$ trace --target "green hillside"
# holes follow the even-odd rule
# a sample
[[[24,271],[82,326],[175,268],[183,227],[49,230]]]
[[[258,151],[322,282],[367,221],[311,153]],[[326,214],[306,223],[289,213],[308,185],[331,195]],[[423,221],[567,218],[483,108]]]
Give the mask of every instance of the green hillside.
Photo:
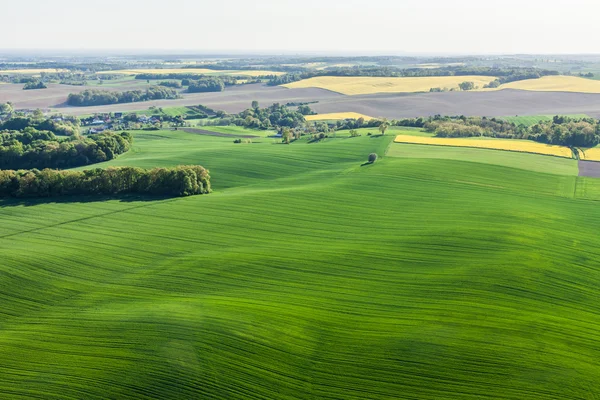
[[[326,139],[320,143],[296,142],[286,146],[262,137],[249,144],[233,144],[233,139],[176,132],[135,132],[134,150],[106,164],[148,167],[200,164],[211,170],[213,194],[175,199],[124,198],[111,200],[88,198],[0,202],[0,299],[0,397],[8,399],[469,399],[595,399],[600,397],[600,235],[599,180],[576,177],[576,163],[549,157],[482,150],[431,149],[390,143],[395,136]],[[374,165],[362,165],[371,151],[383,156]]]

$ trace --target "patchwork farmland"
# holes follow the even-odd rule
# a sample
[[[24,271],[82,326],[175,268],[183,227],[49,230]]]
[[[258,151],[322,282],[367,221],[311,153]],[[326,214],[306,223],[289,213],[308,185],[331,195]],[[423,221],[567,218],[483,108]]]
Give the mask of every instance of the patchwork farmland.
[[[19,52],[0,56],[0,377],[0,399],[105,399],[360,400],[408,399],[583,400],[600,399],[600,235],[600,89],[600,56],[423,56],[219,55],[171,54],[32,56]],[[253,30],[237,36],[255,42],[260,27],[256,18]],[[293,14],[280,19],[288,27]]]
[[[460,83],[467,81],[472,82],[477,86],[482,87],[495,79],[494,77],[486,76],[457,76],[425,77],[347,77],[326,76],[307,79],[284,85],[285,87],[294,89],[301,88],[319,88],[328,90],[346,95],[361,95],[379,93],[405,93],[428,92],[433,88],[437,88],[458,89]]]
[[[554,156],[568,158],[573,158],[573,154],[570,148],[563,146],[550,145],[526,140],[482,139],[484,138],[444,138],[420,136],[416,136],[398,135],[395,140],[396,143],[404,143],[428,145],[443,146],[466,147],[522,152]]]
[[[524,399],[588,398],[596,393],[600,354],[596,339],[600,321],[596,298],[600,274],[600,257],[592,249],[600,245],[596,230],[599,219],[600,179],[577,177],[575,159],[480,149],[392,143],[394,135],[330,138],[315,144],[303,139],[286,146],[266,137],[247,145],[235,145],[229,138],[172,131],[136,132],[133,150],[101,167],[124,165],[143,167],[170,166],[200,162],[211,170],[214,194],[178,199],[140,199],[0,200],[0,270],[4,277],[0,365],[0,383],[6,398],[216,398],[243,399],[288,398],[384,399],[395,397],[434,399],[453,397]],[[375,151],[381,158],[373,165],[363,165],[367,155]]]

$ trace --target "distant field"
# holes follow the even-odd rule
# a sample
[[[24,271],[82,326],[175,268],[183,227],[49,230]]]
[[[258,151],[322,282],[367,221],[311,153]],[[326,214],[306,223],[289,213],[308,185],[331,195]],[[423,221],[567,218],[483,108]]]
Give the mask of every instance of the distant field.
[[[356,119],[363,118],[366,120],[370,120],[374,118],[363,114],[352,112],[341,112],[339,113],[329,113],[313,115],[308,115],[304,117],[308,121],[334,120],[351,119]]]
[[[476,86],[482,87],[495,79],[494,77],[484,76],[456,76],[434,77],[399,77],[395,78],[381,77],[336,77],[327,76],[323,77],[315,77],[288,84],[282,86],[289,88],[307,88],[312,87],[325,89],[347,95],[356,95],[380,93],[404,93],[427,92],[432,88],[440,88],[457,89],[459,84],[466,81],[474,82]]]
[[[592,148],[586,149],[579,149],[580,158],[581,160],[590,161],[600,161],[600,148],[596,147]]]
[[[20,69],[4,70],[0,70],[0,75],[7,74],[39,74],[43,72],[45,73],[49,73],[68,72],[68,70],[64,69],[55,69],[49,68],[41,69],[37,69],[33,68],[35,69]]]
[[[415,136],[398,135],[395,140],[396,143],[406,143],[427,145],[448,146],[478,148],[500,150],[540,154],[568,158],[572,158],[572,152],[568,147],[542,144],[533,141],[519,140],[488,139],[470,138],[443,138]]]
[[[500,119],[504,120],[508,122],[511,122],[517,125],[530,126],[534,125],[540,122],[551,121],[555,115],[536,115],[534,116],[515,116],[501,117]],[[589,116],[585,114],[570,114],[566,115],[563,115],[572,118],[589,118]]]
[[[546,76],[541,78],[513,82],[502,85],[497,89],[515,89],[531,91],[551,91],[586,93],[600,93],[600,81],[571,76]]]
[[[133,75],[150,73],[163,74],[205,74],[242,75],[255,77],[269,75],[281,75],[285,73],[281,72],[260,70],[239,70],[241,71],[233,70],[217,70],[202,68],[171,68],[169,69],[131,69],[125,70],[103,71],[98,74],[116,74]]]

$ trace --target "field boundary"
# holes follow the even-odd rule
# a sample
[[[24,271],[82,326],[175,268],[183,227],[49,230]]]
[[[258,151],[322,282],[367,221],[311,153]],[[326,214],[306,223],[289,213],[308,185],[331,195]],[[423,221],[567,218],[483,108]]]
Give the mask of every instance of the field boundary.
[[[403,144],[409,144],[430,146],[447,147],[453,147],[468,148],[486,150],[503,151],[520,153],[533,154],[568,159],[573,159],[573,151],[569,148],[565,147],[565,148],[572,152],[570,157],[547,153],[542,153],[534,151],[521,150],[517,149],[508,149],[489,147],[471,146],[467,145],[455,144],[431,143],[427,143],[422,141],[415,140],[415,141],[398,140],[398,138],[408,138],[411,136],[402,135],[398,135],[394,141],[394,143]],[[437,138],[440,139],[447,139],[445,138]],[[555,146],[558,147],[563,147],[565,146]],[[453,140],[452,138],[447,140]]]

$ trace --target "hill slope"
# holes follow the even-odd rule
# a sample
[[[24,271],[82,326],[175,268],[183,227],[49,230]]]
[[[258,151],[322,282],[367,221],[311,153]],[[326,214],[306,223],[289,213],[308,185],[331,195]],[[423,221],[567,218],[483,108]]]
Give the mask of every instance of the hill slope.
[[[338,139],[309,144],[301,141],[288,146],[271,143],[233,144],[230,139],[171,132],[137,134],[135,150],[110,164],[155,166],[197,162],[211,169],[215,194],[157,201],[76,199],[68,202],[0,202],[0,271],[2,278],[0,321],[0,390],[5,398],[90,399],[183,399],[202,398],[257,399],[362,399],[417,398],[590,399],[600,396],[600,304],[600,239],[597,234],[600,210],[593,198],[598,181],[476,162],[441,159],[385,157],[373,165],[360,166],[369,152],[383,153],[394,136]]]

